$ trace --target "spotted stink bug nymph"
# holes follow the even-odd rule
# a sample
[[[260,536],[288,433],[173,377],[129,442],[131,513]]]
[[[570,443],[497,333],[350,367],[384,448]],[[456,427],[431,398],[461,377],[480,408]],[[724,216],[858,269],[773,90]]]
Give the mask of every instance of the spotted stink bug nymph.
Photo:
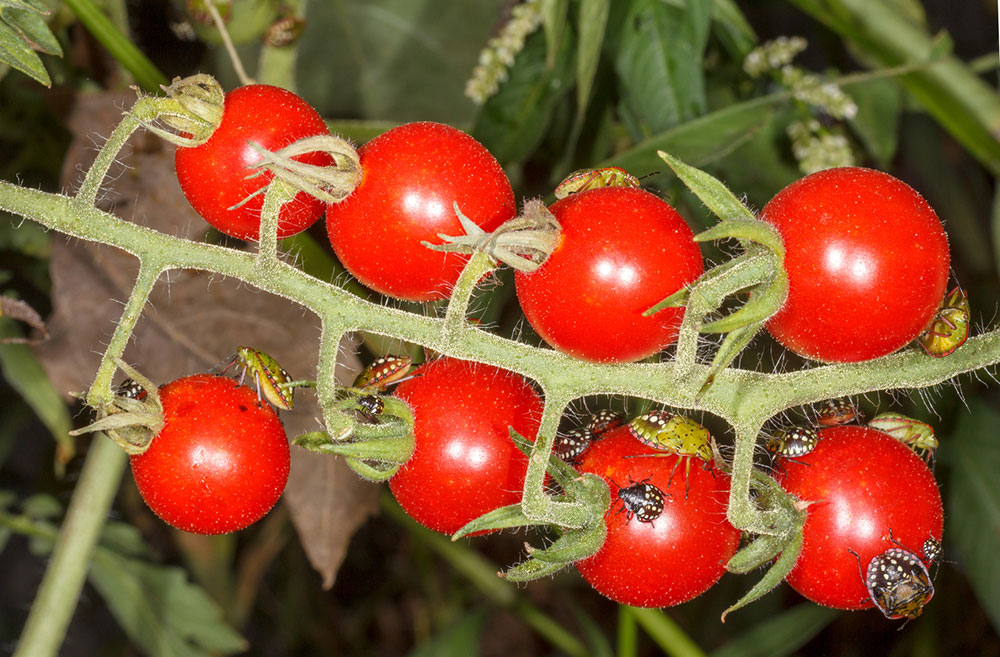
[[[591,440],[598,440],[604,437],[607,432],[617,427],[621,426],[624,420],[623,414],[607,409],[603,409],[591,415],[587,427],[590,433]]]
[[[402,380],[409,372],[412,366],[412,357],[407,356],[387,355],[379,358],[361,371],[354,381],[353,387],[370,392],[381,392],[388,386]]]
[[[647,523],[653,523],[663,512],[666,496],[663,491],[651,484],[646,480],[639,482],[629,481],[630,485],[626,487],[618,487],[617,499],[621,501],[622,505],[618,512],[625,511],[626,515],[626,521],[630,521],[633,516],[640,522]]]
[[[591,433],[587,428],[581,427],[577,427],[568,431],[557,433],[553,449],[553,453],[560,458],[568,463],[575,463],[590,445],[592,438]]]
[[[765,449],[778,456],[789,458],[797,458],[812,452],[819,440],[818,432],[812,428],[804,427],[792,427],[777,430],[768,435],[764,443]]]
[[[934,588],[927,568],[917,556],[908,550],[900,548],[891,548],[870,560],[864,579],[870,598],[878,609],[889,619],[912,619],[918,617],[934,594]],[[858,560],[859,570],[861,566],[858,555],[852,552]]]

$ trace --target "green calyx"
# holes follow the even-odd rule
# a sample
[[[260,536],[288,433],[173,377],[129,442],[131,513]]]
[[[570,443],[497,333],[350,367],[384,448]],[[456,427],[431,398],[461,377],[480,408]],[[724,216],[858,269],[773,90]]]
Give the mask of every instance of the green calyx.
[[[199,74],[185,78],[175,78],[169,86],[162,87],[167,98],[142,97],[133,109],[133,113],[141,124],[156,135],[180,147],[195,147],[206,142],[221,122],[225,103],[225,94],[217,80],[208,74]]]
[[[129,455],[143,454],[150,446],[154,437],[160,432],[164,424],[162,404],[155,384],[125,362],[116,358],[115,362],[128,376],[146,391],[145,399],[139,400],[116,394],[110,390],[95,407],[99,418],[88,426],[69,432],[73,436],[88,433],[102,431]]]

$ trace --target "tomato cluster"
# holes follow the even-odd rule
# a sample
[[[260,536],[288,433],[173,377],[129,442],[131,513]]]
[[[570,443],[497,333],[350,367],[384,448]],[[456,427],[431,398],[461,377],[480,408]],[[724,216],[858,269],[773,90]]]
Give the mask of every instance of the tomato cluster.
[[[774,228],[782,240],[789,293],[765,327],[783,346],[809,359],[831,362],[860,362],[895,352],[923,333],[951,340],[932,355],[950,354],[965,337],[927,328],[968,317],[967,305],[941,309],[949,271],[948,241],[938,218],[917,192],[888,174],[850,166],[809,175],[780,191],[763,209],[759,218]],[[577,359],[602,363],[632,362],[653,356],[675,342],[684,309],[676,307],[645,314],[661,300],[697,282],[705,270],[692,230],[673,208],[620,168],[576,173],[560,186],[548,213],[559,230],[548,251],[515,276],[517,298],[526,320],[547,344]],[[778,480],[808,511],[801,555],[787,582],[818,603],[850,610],[876,605],[889,617],[914,617],[934,592],[925,568],[938,558],[942,528],[941,501],[932,474],[906,445],[877,430],[858,425],[780,432],[766,442],[780,459]],[[502,167],[484,147],[460,130],[425,121],[393,128],[359,149],[360,182],[342,202],[325,205],[303,193],[281,207],[279,238],[307,228],[325,211],[328,237],[338,259],[361,283],[384,295],[414,302],[449,298],[469,256],[427,248],[466,231],[494,232],[516,216],[515,197]],[[584,578],[601,593],[624,604],[661,607],[687,601],[716,583],[740,543],[740,533],[726,521],[729,477],[717,468],[706,430],[691,420],[664,411],[647,414],[623,427],[617,417],[599,431],[581,427],[558,439],[555,453],[607,481],[613,501],[606,515],[607,539],[597,552],[575,564]],[[441,356],[413,371],[392,393],[412,409],[415,451],[388,483],[398,502],[414,519],[448,535],[485,513],[520,501],[528,460],[511,442],[511,430],[534,439],[545,402],[527,379],[496,367]],[[288,469],[287,443],[276,415],[245,389],[212,377],[189,377],[161,390],[166,424],[148,452],[132,459],[141,493],[156,513],[175,526],[204,534],[237,529],[265,514],[281,492]],[[295,95],[261,84],[228,93],[221,124],[204,145],[177,150],[177,176],[192,205],[219,230],[244,239],[258,239],[261,189],[271,175],[245,176],[259,156],[251,144],[274,151],[300,138],[327,133],[320,116]],[[356,404],[363,419],[376,424],[385,398],[366,393]],[[291,410],[276,379],[268,379],[268,398]],[[331,156],[316,152],[299,158],[310,165],[330,166]],[[198,422],[201,405],[212,405],[213,423]],[[260,358],[255,364],[278,376],[280,368]],[[396,368],[392,382],[407,373]]]

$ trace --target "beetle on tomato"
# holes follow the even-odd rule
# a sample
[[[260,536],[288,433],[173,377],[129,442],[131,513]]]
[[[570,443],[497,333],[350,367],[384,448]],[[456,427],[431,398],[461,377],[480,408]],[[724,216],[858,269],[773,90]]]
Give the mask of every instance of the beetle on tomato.
[[[203,374],[177,379],[158,390],[163,410],[163,427],[144,452],[130,457],[131,469],[141,496],[154,513],[171,526],[195,534],[221,534],[243,529],[263,517],[280,498],[288,478],[290,466],[289,446],[283,426],[270,404],[259,404],[256,391],[225,377]]]
[[[767,330],[785,347],[808,358],[829,362],[858,362],[889,354],[914,340],[930,324],[945,294],[949,273],[948,240],[940,220],[928,203],[914,189],[886,173],[858,167],[841,167],[810,174],[781,190],[761,211],[761,219],[773,225],[781,235],[785,249],[785,268],[788,278],[788,296],[782,308],[767,322]]]
[[[713,469],[692,468],[689,478],[671,477],[674,463],[659,457],[663,454],[636,440],[626,425],[611,430],[583,454],[579,469],[602,476],[611,488],[613,502],[605,517],[608,532],[604,544],[595,554],[576,563],[576,567],[587,582],[600,593],[621,604],[646,607],[660,607],[676,605],[698,596],[718,581],[739,544],[741,534],[726,519],[729,485],[729,476]]]
[[[786,581],[803,596],[822,605],[843,609],[865,609],[873,605],[857,563],[864,568],[875,558],[887,550],[902,547],[916,553],[930,539],[941,541],[943,526],[942,501],[933,475],[925,463],[905,445],[885,433],[863,426],[845,425],[821,430],[815,448],[807,454],[786,460],[775,475],[786,491],[808,505],[801,554]]]

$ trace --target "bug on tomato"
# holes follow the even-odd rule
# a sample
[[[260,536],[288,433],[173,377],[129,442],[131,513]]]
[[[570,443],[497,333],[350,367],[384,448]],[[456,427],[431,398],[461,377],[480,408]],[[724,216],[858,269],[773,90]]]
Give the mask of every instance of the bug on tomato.
[[[587,428],[577,427],[565,432],[561,432],[556,435],[555,442],[553,448],[553,453],[568,463],[574,463],[586,450],[590,445],[592,438],[591,432]]]
[[[649,482],[648,478],[639,482],[629,481],[629,487],[618,487],[617,498],[623,503],[618,512],[626,511],[626,521],[630,521],[634,516],[639,522],[652,523],[663,513],[666,496],[664,492]]]
[[[262,351],[246,346],[240,346],[230,362],[223,371],[223,373],[235,364],[241,368],[240,385],[250,371],[255,383],[259,403],[261,395],[276,408],[283,410],[292,410],[294,404],[293,389],[284,385],[291,381],[291,377],[272,356]]]
[[[121,382],[116,388],[115,393],[117,396],[142,401],[146,399],[148,393],[141,385],[132,378],[128,377]]]
[[[607,432],[619,426],[623,423],[624,418],[623,414],[607,409],[602,409],[591,416],[587,425],[590,435],[590,440],[599,440]]]
[[[924,542],[922,548],[924,562],[930,564],[937,562],[940,558],[943,550],[941,541],[930,535]]]
[[[688,481],[690,470],[690,457],[695,457],[703,461],[706,467],[712,463],[714,458],[711,445],[711,435],[705,427],[684,416],[661,410],[651,412],[638,417],[628,424],[629,432],[642,443],[662,452],[659,456],[677,455],[678,459],[671,474],[671,478],[682,460],[685,462],[685,480]]]
[[[928,424],[900,414],[892,413],[882,413],[871,419],[867,425],[872,428],[886,433],[909,447],[925,460],[929,461],[939,444],[932,427]]]
[[[379,422],[378,418],[384,410],[385,405],[383,400],[379,397],[375,395],[363,395],[357,399],[358,409],[361,414],[369,423],[376,424]]]
[[[792,458],[803,456],[814,450],[819,440],[818,431],[807,427],[792,427],[778,430],[768,436],[764,444],[765,449],[778,456]]]
[[[869,561],[867,573],[862,575],[869,595],[877,608],[889,619],[912,619],[918,617],[934,594],[934,588],[927,568],[917,556],[908,550],[901,548],[890,548]],[[854,551],[849,550],[857,559],[860,574],[861,570],[860,558]]]
[[[849,398],[828,399],[820,403],[816,411],[816,420],[817,424],[826,427],[850,423],[859,417],[859,412],[857,407]]]
[[[636,188],[640,186],[639,179],[633,175],[618,167],[608,167],[597,169],[580,169],[570,174],[557,185],[554,191],[555,199],[562,199],[572,194],[598,188],[609,187],[627,187]]]
[[[380,392],[390,385],[401,381],[409,372],[412,366],[412,357],[407,356],[387,355],[379,358],[360,372],[354,382],[353,387],[366,391],[375,392]]]
[[[933,357],[945,357],[950,355],[967,341],[970,329],[970,308],[967,294],[961,287],[956,287],[945,298],[932,321],[917,340],[926,353]]]

